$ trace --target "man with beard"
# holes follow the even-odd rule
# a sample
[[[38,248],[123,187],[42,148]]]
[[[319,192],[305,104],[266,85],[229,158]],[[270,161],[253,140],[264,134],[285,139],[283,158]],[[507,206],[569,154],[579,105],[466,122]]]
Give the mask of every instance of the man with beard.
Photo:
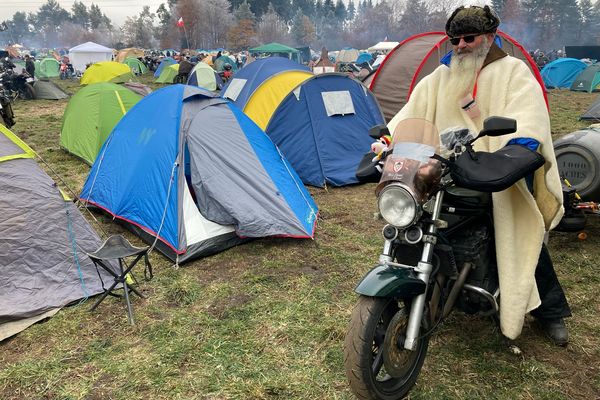
[[[531,312],[548,336],[558,345],[567,345],[568,333],[563,318],[570,316],[570,309],[553,267],[548,251],[543,243],[545,233],[557,225],[563,215],[562,190],[550,133],[549,115],[541,87],[525,63],[505,53],[494,41],[499,19],[490,7],[458,7],[447,21],[446,32],[454,50],[441,60],[443,64],[417,84],[408,102],[388,124],[391,133],[401,120],[409,118],[421,118],[433,122],[440,132],[453,127],[467,128],[472,132],[481,132],[485,118],[492,116],[513,117],[517,122],[517,133],[496,137],[485,137],[475,142],[475,150],[493,152],[509,145],[523,145],[542,154],[545,159],[544,167],[538,169],[530,179],[523,179],[504,191],[493,193],[493,207],[496,253],[501,294],[500,299],[500,320],[502,333],[512,340],[521,333],[526,312]]]

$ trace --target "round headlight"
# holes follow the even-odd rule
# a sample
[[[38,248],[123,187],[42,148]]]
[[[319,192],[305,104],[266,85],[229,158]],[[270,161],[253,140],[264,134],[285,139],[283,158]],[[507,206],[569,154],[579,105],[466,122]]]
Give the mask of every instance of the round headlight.
[[[415,199],[408,190],[400,186],[394,185],[389,185],[382,190],[378,199],[378,206],[381,216],[390,224],[399,228],[405,228],[413,223],[417,215],[417,207]]]

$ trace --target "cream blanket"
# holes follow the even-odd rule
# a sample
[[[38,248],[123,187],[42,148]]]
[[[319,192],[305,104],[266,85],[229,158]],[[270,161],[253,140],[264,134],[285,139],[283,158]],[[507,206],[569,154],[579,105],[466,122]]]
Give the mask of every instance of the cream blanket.
[[[482,69],[478,78],[476,100],[482,115],[474,121],[454,102],[449,102],[444,94],[450,70],[444,64],[418,83],[406,105],[388,124],[391,133],[399,122],[407,118],[423,118],[434,123],[440,132],[449,127],[467,127],[476,133],[482,129],[484,118],[491,116],[501,116],[517,119],[517,132],[511,135],[482,138],[475,143],[475,149],[481,151],[494,151],[504,147],[511,138],[535,138],[540,144],[538,151],[546,158],[545,166],[536,171],[534,182],[534,197],[528,190],[523,179],[505,191],[493,194],[493,210],[495,225],[495,237],[500,288],[500,316],[502,333],[513,340],[521,333],[525,314],[539,306],[540,300],[535,281],[534,274],[544,237],[544,233],[558,224],[564,211],[562,207],[562,190],[550,133],[549,116],[540,86],[524,63],[508,55],[489,64]]]

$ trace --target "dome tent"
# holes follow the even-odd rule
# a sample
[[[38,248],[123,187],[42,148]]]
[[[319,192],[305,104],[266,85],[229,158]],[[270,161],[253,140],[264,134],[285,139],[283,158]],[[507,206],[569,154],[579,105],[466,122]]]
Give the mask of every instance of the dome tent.
[[[142,98],[125,87],[114,83],[104,82],[89,85],[78,91],[70,100],[64,112],[60,137],[60,146],[67,151],[79,157],[90,165],[94,162],[99,151],[112,130],[125,113]]]
[[[180,263],[219,252],[253,237],[278,236],[309,238],[313,236],[317,213],[316,205],[296,174],[267,136],[234,105],[206,90],[190,86],[176,84],[159,89],[144,98],[124,116],[105,143],[84,185],[80,198],[92,206],[99,207],[121,221],[145,240],[151,242],[157,238],[157,249],[171,259]],[[227,158],[222,155],[222,144],[227,142]],[[127,168],[123,168],[123,160],[127,160]]]
[[[86,69],[80,80],[80,84],[85,85],[95,83],[104,82],[123,83],[134,79],[132,72],[128,65],[112,61],[97,62]]]
[[[280,149],[305,184],[322,187],[327,184],[338,186],[358,183],[355,173],[358,166],[365,153],[368,152],[373,139],[369,135],[369,128],[384,123],[383,115],[374,96],[363,84],[347,75],[339,73],[325,73],[317,75],[301,83],[279,104],[267,126],[266,133]]]
[[[188,78],[187,85],[194,85],[211,91],[215,91],[222,88],[223,82],[219,74],[211,67],[207,64],[203,62],[198,62],[190,74]]]

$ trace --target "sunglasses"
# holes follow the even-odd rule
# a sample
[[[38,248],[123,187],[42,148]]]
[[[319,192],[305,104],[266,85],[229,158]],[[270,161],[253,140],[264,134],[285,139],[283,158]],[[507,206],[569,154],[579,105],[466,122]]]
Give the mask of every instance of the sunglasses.
[[[478,36],[480,36],[480,34],[474,34],[470,35],[466,35],[466,36],[450,38],[449,40],[451,44],[455,46],[459,44],[462,37],[465,43],[470,43],[474,42],[475,38]]]

